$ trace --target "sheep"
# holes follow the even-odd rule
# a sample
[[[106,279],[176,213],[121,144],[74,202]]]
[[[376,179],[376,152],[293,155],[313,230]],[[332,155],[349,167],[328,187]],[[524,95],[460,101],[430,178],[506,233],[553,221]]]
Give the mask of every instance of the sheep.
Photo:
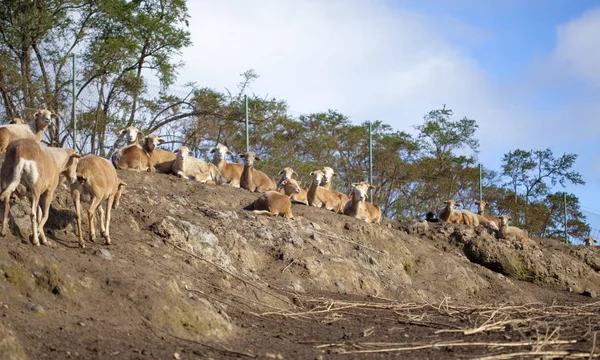
[[[135,143],[134,144],[128,145],[119,149],[112,154],[111,161],[116,169],[125,170],[145,171],[150,172],[156,172],[156,170],[152,164],[150,156],[144,149],[143,147]]]
[[[218,173],[218,169],[214,164],[205,162],[199,159],[193,157],[193,154],[187,146],[182,146],[175,151],[176,157],[172,164],[171,172],[181,178],[190,179],[204,183],[216,183]]]
[[[42,109],[34,114],[35,120],[28,124],[16,124],[0,125],[0,153],[4,153],[6,150],[10,142],[19,139],[32,139],[39,143],[43,136],[45,130],[50,123],[52,118],[57,118],[59,116],[46,109]]]
[[[494,222],[492,223],[496,226],[491,226],[497,230],[498,230],[500,226],[500,221],[498,217],[491,215],[486,215],[485,212],[485,207],[489,204],[485,201],[483,200],[480,201],[475,201],[475,203],[478,207],[478,215],[482,216],[485,220],[489,222]],[[480,222],[482,222],[482,220],[480,217]]]
[[[164,173],[171,173],[173,163],[176,159],[177,155],[172,152],[157,148],[159,143],[163,143],[166,141],[153,133],[145,138],[145,142],[143,148],[146,153],[150,156],[150,160],[151,164],[157,172]]]
[[[231,163],[227,162],[225,158],[227,154],[233,156],[233,153],[224,145],[219,144],[210,151],[213,153],[213,158],[212,163],[217,167],[219,174],[217,183],[220,185],[224,184],[228,184],[233,187],[240,188],[240,180],[242,173],[244,169],[244,165],[235,163]]]
[[[27,122],[21,118],[20,118],[16,117],[18,118],[14,118],[8,121],[7,124],[27,124]]]
[[[128,145],[138,144],[139,140],[143,138],[144,138],[144,133],[133,126],[130,126],[126,128],[121,130],[120,133],[121,135],[125,134],[125,138],[127,142],[127,146]]]
[[[287,219],[293,219],[293,215],[291,209],[291,203],[290,198],[292,194],[297,194],[300,192],[300,188],[292,178],[288,180],[284,180],[281,185],[286,189],[286,193],[282,193],[275,191],[266,191],[255,201],[244,209],[251,210],[257,214],[265,214],[273,216],[281,215]]]
[[[71,183],[75,180],[75,171],[78,161],[81,156],[71,149],[43,147],[33,139],[18,139],[13,141],[8,145],[5,160],[0,170],[1,187],[2,191],[0,197],[4,202],[4,209],[1,236],[6,236],[8,227],[8,217],[10,209],[10,197],[20,184],[24,185],[31,203],[31,215],[32,231],[31,240],[34,245],[48,244],[44,230],[44,226],[48,218],[50,205],[59,182],[59,173],[63,173]]]
[[[310,173],[310,176],[314,178],[307,192],[307,200],[309,206],[320,207],[324,207],[329,210],[332,210],[339,213],[343,213],[345,204],[342,202],[342,198],[337,194],[320,186],[322,181],[323,173],[321,170],[317,170]]]
[[[438,217],[441,221],[446,222],[460,224],[466,224],[462,211],[454,209],[455,206],[461,206],[453,200],[444,201],[445,207],[438,213]]]
[[[71,194],[75,208],[77,223],[77,234],[79,238],[79,245],[82,249],[86,247],[83,235],[81,221],[81,200],[82,195],[90,195],[90,206],[88,210],[89,232],[89,241],[94,242],[96,238],[94,220],[95,211],[98,209],[100,216],[101,235],[105,238],[105,245],[111,245],[110,232],[111,211],[118,208],[123,189],[127,184],[120,179],[108,160],[92,154],[88,154],[80,159],[76,169],[76,181],[71,183]],[[101,204],[102,200],[107,200],[106,216],[103,208]]]
[[[284,180],[291,179],[292,179],[292,176],[295,175],[298,177],[298,174],[290,167],[286,167],[280,171],[278,175],[282,175],[281,176],[277,183],[277,188],[279,188],[281,184]]]
[[[588,246],[595,246],[593,245],[597,242],[596,241],[592,236],[588,236],[584,241],[585,245]]]
[[[523,242],[527,242],[529,238],[527,231],[521,229],[513,226],[509,226],[508,223],[512,218],[506,215],[498,217],[501,223],[500,228],[498,232],[498,239],[508,239],[509,237],[513,237],[517,240]]]
[[[240,181],[240,187],[253,192],[260,192],[276,190],[277,188],[274,180],[264,173],[262,171],[254,169],[254,161],[260,161],[260,158],[252,152],[247,152],[238,156],[244,159],[244,166]]]
[[[342,204],[346,204],[351,198],[351,196],[344,194],[331,188],[332,183],[334,175],[336,177],[340,176],[330,167],[325,167],[321,170],[323,173],[323,177],[320,186],[335,193],[336,195],[340,196],[342,200]],[[343,214],[343,209],[339,212]]]
[[[382,213],[379,206],[366,202],[368,190],[375,187],[364,181],[359,182],[361,183],[352,183],[353,191],[351,200],[346,203],[344,207],[344,214],[367,222],[368,223],[374,223],[379,224],[381,223]]]
[[[300,203],[308,206],[307,195],[307,188],[300,188],[301,181],[297,181],[294,179],[287,179],[282,181],[278,187],[278,190],[285,195],[290,196],[290,200],[294,203]],[[300,190],[297,192],[295,191],[296,187]]]

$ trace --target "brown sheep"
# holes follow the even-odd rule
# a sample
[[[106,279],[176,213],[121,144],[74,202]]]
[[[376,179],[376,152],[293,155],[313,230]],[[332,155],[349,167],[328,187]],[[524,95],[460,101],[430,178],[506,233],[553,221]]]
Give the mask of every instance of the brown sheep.
[[[247,190],[254,192],[275,191],[277,187],[274,180],[264,173],[254,168],[254,161],[260,161],[260,158],[252,152],[247,152],[243,154],[238,155],[244,159],[244,168],[240,180],[240,187]]]
[[[283,194],[276,191],[268,191],[264,193],[255,201],[244,209],[249,210],[253,210],[254,213],[259,214],[265,214],[273,216],[281,215],[287,219],[293,219],[293,215],[291,209],[290,195]],[[290,180],[284,180],[282,183],[283,186],[289,186],[292,194],[300,192],[300,188],[297,184],[294,185],[295,181],[292,179]]]
[[[352,184],[353,188],[353,193],[350,201],[345,204],[344,210],[344,214],[367,222],[368,223],[374,223],[379,224],[381,223],[382,213],[379,206],[366,202],[368,190],[375,187],[364,181]]]

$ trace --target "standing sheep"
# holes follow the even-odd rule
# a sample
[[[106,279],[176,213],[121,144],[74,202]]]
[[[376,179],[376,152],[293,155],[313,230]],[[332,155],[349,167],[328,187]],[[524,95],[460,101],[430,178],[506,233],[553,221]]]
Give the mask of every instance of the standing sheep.
[[[118,208],[119,203],[123,188],[127,184],[120,179],[115,170],[108,160],[95,155],[89,154],[80,159],[76,171],[76,176],[77,180],[71,184],[71,193],[75,208],[77,220],[77,234],[79,238],[79,244],[81,248],[85,248],[85,242],[83,238],[81,219],[81,196],[88,193],[91,197],[91,203],[88,210],[89,230],[89,241],[94,242],[96,237],[95,233],[94,218],[96,209],[99,209],[100,217],[101,234],[105,239],[105,245],[111,244],[110,231],[111,211]],[[101,203],[104,199],[107,201],[106,217]]]
[[[10,209],[10,197],[20,184],[24,185],[31,204],[31,215],[32,231],[31,240],[34,245],[40,246],[40,238],[43,245],[48,243],[44,231],[44,226],[48,218],[50,205],[59,182],[59,174],[62,173],[72,183],[75,179],[75,169],[81,156],[71,149],[42,147],[34,139],[17,139],[9,144],[4,161],[0,170],[0,175],[2,192],[0,197],[4,202],[4,209],[1,235],[6,237],[8,226],[8,217]]]

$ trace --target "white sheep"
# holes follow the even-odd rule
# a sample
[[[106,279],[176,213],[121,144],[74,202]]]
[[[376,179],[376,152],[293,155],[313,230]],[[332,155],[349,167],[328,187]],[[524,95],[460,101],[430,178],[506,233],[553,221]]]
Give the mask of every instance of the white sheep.
[[[313,180],[307,192],[307,199],[309,206],[320,207],[326,207],[324,208],[343,214],[345,203],[342,203],[342,198],[337,194],[320,186],[322,181],[323,173],[320,169],[309,173]]]
[[[290,167],[284,167],[279,173],[280,177],[276,185],[277,185],[277,188],[280,188],[281,183],[285,180],[292,179],[292,176],[295,175],[298,177],[298,174]]]
[[[505,239],[514,238],[519,241],[523,242],[527,242],[529,238],[527,231],[521,229],[513,226],[509,226],[508,223],[512,218],[506,215],[498,217],[501,223],[500,228],[498,232],[498,239]]]
[[[33,139],[18,139],[8,145],[4,163],[0,170],[1,187],[2,191],[0,197],[4,202],[4,209],[1,235],[6,237],[8,225],[8,217],[10,209],[10,197],[20,184],[24,185],[31,203],[32,243],[39,247],[41,238],[42,244],[48,244],[44,231],[44,226],[48,218],[50,205],[53,199],[56,188],[59,182],[59,174],[63,173],[70,183],[75,181],[75,171],[78,161],[81,156],[71,149],[43,147]],[[38,206],[41,211],[38,215]]]
[[[72,182],[71,187],[71,193],[75,208],[77,220],[77,234],[79,238],[79,244],[81,248],[85,248],[85,241],[83,240],[81,218],[81,206],[80,202],[83,195],[90,195],[90,206],[88,210],[89,230],[89,241],[94,242],[96,237],[95,233],[94,216],[97,208],[100,214],[101,235],[105,238],[105,245],[111,244],[110,233],[111,210],[118,208],[119,203],[123,188],[127,184],[120,179],[115,170],[108,160],[92,154],[89,154],[80,159],[76,169],[76,181]],[[101,204],[103,200],[107,200],[106,218],[104,210]]]
[[[588,246],[595,246],[593,245],[597,242],[596,241],[592,236],[588,236],[584,241],[585,245]]]
[[[352,184],[353,188],[351,200],[346,203],[344,207],[344,214],[362,220],[364,220],[368,223],[374,223],[379,224],[381,223],[382,213],[379,206],[366,202],[368,190],[375,187],[364,181]]]
[[[219,144],[210,151],[213,155],[212,163],[217,167],[219,173],[217,182],[219,185],[228,184],[239,189],[241,176],[245,165],[234,163],[226,162],[226,154],[233,156],[233,153],[224,145]]]
[[[218,173],[218,169],[214,164],[205,162],[199,159],[193,157],[193,154],[186,145],[181,147],[175,151],[176,157],[175,161],[172,164],[172,173],[182,178],[195,180],[204,183],[208,182],[212,183],[216,183]]]
[[[42,109],[34,114],[35,120],[28,124],[16,124],[0,125],[0,153],[4,153],[6,151],[8,144],[12,141],[19,139],[32,139],[39,143],[44,135],[44,131],[51,122],[53,118],[57,118],[59,116],[46,109]]]

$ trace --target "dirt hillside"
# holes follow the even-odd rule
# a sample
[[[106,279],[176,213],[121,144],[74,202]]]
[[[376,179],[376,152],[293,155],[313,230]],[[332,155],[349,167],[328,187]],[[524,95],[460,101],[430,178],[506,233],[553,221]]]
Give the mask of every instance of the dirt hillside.
[[[190,359],[251,357],[285,359],[364,358],[399,356],[412,359],[487,356],[491,358],[598,356],[596,333],[600,331],[600,305],[595,297],[600,290],[600,250],[596,247],[570,246],[551,240],[534,239],[526,244],[497,240],[485,229],[435,223],[383,221],[383,225],[372,225],[321,209],[293,205],[294,220],[259,216],[242,209],[259,195],[225,186],[204,185],[166,175],[120,171],[119,176],[128,183],[119,208],[113,212],[111,235],[113,245],[105,246],[101,238],[79,250],[74,232],[75,216],[67,188],[59,188],[46,229],[52,246],[35,247],[26,242],[29,232],[28,200],[15,200],[11,208],[9,236],[0,240],[0,359]]]

